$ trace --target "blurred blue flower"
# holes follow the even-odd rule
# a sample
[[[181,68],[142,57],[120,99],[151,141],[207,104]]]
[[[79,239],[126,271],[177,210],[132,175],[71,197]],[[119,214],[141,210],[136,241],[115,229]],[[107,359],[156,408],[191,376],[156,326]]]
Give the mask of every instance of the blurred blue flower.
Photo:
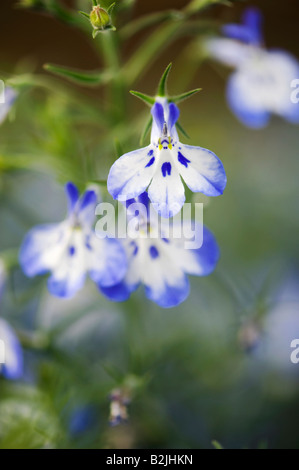
[[[10,87],[6,87],[4,91],[3,98],[4,96],[4,103],[0,102],[0,124],[2,124],[6,118],[15,101],[17,97],[17,93],[14,89]]]
[[[108,178],[108,190],[114,199],[127,200],[137,197],[148,189],[149,197],[156,211],[163,217],[168,218],[173,216],[180,211],[185,201],[185,192],[182,179],[193,192],[201,192],[208,196],[217,196],[222,194],[226,185],[226,176],[222,163],[215,154],[208,150],[198,147],[191,146],[180,143],[175,124],[179,117],[179,110],[174,103],[168,103],[168,99],[159,97],[156,101],[151,110],[153,121],[150,146],[125,154],[116,161],[110,171]]]
[[[102,293],[112,300],[117,301],[123,301],[128,299],[133,291],[137,289],[140,284],[144,284],[147,297],[162,307],[167,308],[176,306],[185,300],[189,293],[189,283],[187,274],[202,276],[208,275],[214,270],[219,258],[219,249],[214,237],[208,229],[197,224],[190,228],[190,221],[174,222],[171,236],[155,217],[151,217],[148,209],[148,218],[138,214],[139,224],[139,230],[135,238],[128,236],[124,243],[129,263],[127,274],[122,282],[112,287],[101,288]],[[187,238],[191,239],[191,230],[203,231],[203,243],[200,249],[187,249],[185,243]],[[148,207],[149,201],[148,195],[145,191],[139,198],[138,202]],[[128,211],[137,201],[131,200],[127,202]]]
[[[299,104],[292,102],[291,97],[292,90],[291,85],[292,81],[299,78],[299,62],[290,54],[281,50],[268,50],[263,47],[262,22],[262,16],[259,10],[255,8],[247,8],[243,15],[242,24],[228,24],[223,27],[223,32],[226,38],[214,38],[207,41],[206,46],[209,54],[215,59],[236,69],[229,79],[227,86],[227,100],[231,109],[239,120],[248,127],[261,128],[267,125],[272,114],[279,115],[291,123],[299,123]]]
[[[98,238],[92,228],[95,214],[95,208],[97,201],[97,193],[93,190],[87,190],[80,198],[78,190],[75,185],[69,182],[66,186],[69,210],[67,219],[60,223],[35,227],[27,235],[21,247],[19,259],[22,268],[27,276],[31,277],[48,272],[52,272],[48,282],[48,288],[51,294],[58,297],[70,298],[83,286],[87,272],[94,282],[100,287],[106,287],[111,286],[123,279],[127,268],[126,256],[122,245],[116,240],[112,238]]]
[[[75,408],[72,413],[70,417],[69,426],[69,431],[72,436],[76,437],[88,431],[95,424],[96,420],[96,411],[94,407],[90,405],[82,405]]]
[[[23,354],[21,346],[19,341],[15,333],[8,323],[4,319],[0,318],[0,342],[1,340],[0,349],[0,373],[6,378],[12,380],[16,380],[21,378],[23,374]]]
[[[128,395],[124,390],[120,389],[115,389],[117,390],[113,390],[110,396],[110,408],[109,423],[111,427],[115,427],[119,425],[127,423],[129,418],[128,410],[128,406],[131,400]]]

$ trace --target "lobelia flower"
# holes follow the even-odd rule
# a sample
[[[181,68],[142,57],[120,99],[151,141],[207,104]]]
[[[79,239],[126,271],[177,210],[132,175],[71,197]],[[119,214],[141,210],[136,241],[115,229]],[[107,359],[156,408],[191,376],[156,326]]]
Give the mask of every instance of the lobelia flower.
[[[166,308],[173,307],[184,301],[189,293],[189,283],[187,274],[202,276],[209,275],[215,268],[219,258],[219,249],[214,237],[207,228],[194,224],[197,231],[203,230],[203,245],[197,249],[186,249],[185,244],[186,239],[180,235],[183,226],[185,237],[189,232],[190,221],[174,222],[171,237],[167,232],[168,225],[164,220],[165,228],[161,222],[161,230],[156,217],[150,217],[148,193],[144,192],[137,200],[146,207],[147,216],[138,215],[139,230],[136,237],[128,236],[123,242],[126,250],[129,264],[127,273],[123,281],[113,287],[101,288],[103,294],[113,301],[126,301],[141,283],[145,286],[146,296],[160,306]],[[129,212],[136,205],[136,200],[131,200],[127,202]]]
[[[21,378],[23,374],[23,354],[21,346],[19,341],[15,333],[8,323],[2,318],[0,318],[0,373],[6,378],[12,380],[16,380]]]
[[[2,124],[5,120],[14,103],[16,99],[18,94],[17,93],[12,87],[5,87],[3,91],[2,99],[0,102],[0,124]]]
[[[299,62],[290,54],[281,50],[268,50],[263,47],[262,18],[260,11],[255,8],[247,8],[244,13],[242,24],[229,24],[223,27],[223,32],[228,38],[207,40],[206,46],[208,53],[215,59],[236,69],[229,79],[226,93],[229,106],[239,120],[247,126],[254,128],[261,128],[268,124],[271,114],[277,114],[292,123],[299,123],[299,105],[291,101],[291,84],[293,80],[299,78]]]
[[[156,98],[151,110],[153,120],[150,145],[126,154],[121,157],[113,164],[108,177],[108,190],[114,199],[127,200],[137,197],[148,189],[149,197],[156,211],[163,217],[168,218],[177,214],[181,209],[185,201],[185,191],[182,179],[193,192],[201,192],[208,196],[217,196],[222,194],[226,185],[226,176],[222,163],[215,154],[206,149],[182,144],[179,140],[176,126],[179,116],[179,110],[175,103],[171,102],[166,98],[161,96]]]
[[[75,185],[69,182],[65,187],[68,200],[68,218],[60,223],[35,227],[27,235],[21,247],[19,259],[22,268],[27,276],[31,277],[47,272],[51,273],[48,283],[48,288],[51,294],[58,297],[68,298],[73,296],[83,286],[87,273],[94,282],[100,287],[107,287],[119,282],[126,275],[127,263],[125,252],[122,246],[115,238],[98,238],[93,229],[93,225],[97,195],[94,190],[87,190],[80,198],[78,190]]]

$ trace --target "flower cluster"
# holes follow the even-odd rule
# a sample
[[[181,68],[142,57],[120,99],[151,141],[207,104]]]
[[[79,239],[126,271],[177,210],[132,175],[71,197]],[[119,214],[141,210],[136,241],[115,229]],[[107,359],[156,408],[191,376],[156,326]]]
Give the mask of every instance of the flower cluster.
[[[137,216],[133,208],[137,202],[144,205],[147,216],[141,211],[136,218],[139,228],[138,237],[127,236],[124,240],[96,233],[93,228],[97,195],[94,189],[87,189],[81,197],[74,183],[67,183],[66,190],[69,208],[67,219],[60,223],[33,228],[25,238],[20,251],[20,263],[26,275],[30,277],[49,272],[48,289],[52,295],[64,298],[72,297],[83,285],[88,274],[103,295],[114,301],[126,301],[140,284],[144,284],[146,296],[162,307],[173,307],[185,300],[189,292],[188,274],[200,276],[208,275],[215,269],[219,256],[219,248],[212,233],[197,221],[193,222],[193,229],[203,234],[201,246],[186,249],[184,237],[175,236],[176,231],[183,228],[188,231],[185,221],[173,222],[173,231],[170,235],[162,219],[169,221],[180,212],[185,202],[185,185],[193,192],[199,192],[212,197],[222,195],[226,185],[226,174],[222,163],[213,152],[202,147],[187,145],[181,142],[178,134],[180,113],[177,103],[198,91],[194,90],[174,97],[167,96],[166,85],[171,63],[162,75],[157,94],[153,97],[137,92],[131,92],[151,106],[151,133],[149,145],[122,155],[111,167],[107,182],[108,191],[115,200],[125,202],[129,217]],[[228,82],[227,96],[230,107],[239,119],[248,126],[258,128],[267,124],[272,113],[278,114],[291,122],[299,122],[299,107],[292,103],[290,96],[290,82],[299,75],[299,63],[286,52],[266,50],[263,43],[261,14],[256,8],[245,9],[242,24],[229,24],[223,27],[224,38],[214,38],[207,41],[207,49],[213,58],[236,68]],[[97,32],[111,26],[109,12],[104,10],[95,2],[91,16],[86,14]],[[17,94],[12,90],[7,89],[8,103],[2,112],[6,115]],[[150,204],[162,220],[158,226],[156,218],[151,217]]]
[[[93,189],[88,189],[80,198],[77,187],[69,182],[66,186],[69,210],[67,219],[60,223],[33,228],[25,238],[20,251],[20,263],[26,275],[30,277],[49,272],[48,289],[52,295],[64,298],[72,297],[84,284],[87,272],[104,296],[114,301],[126,301],[140,284],[144,284],[147,297],[163,308],[173,307],[184,301],[189,293],[189,284],[187,274],[202,276],[210,274],[216,266],[219,256],[219,250],[214,237],[206,228],[197,223],[193,223],[193,231],[203,234],[201,245],[193,249],[187,248],[183,236],[175,236],[179,229],[184,229],[184,236],[189,229],[183,225],[187,221],[174,222],[172,235],[168,233],[163,223],[163,219],[168,220],[180,211],[185,201],[184,181],[193,192],[200,192],[208,196],[217,196],[222,194],[226,184],[226,176],[222,163],[214,153],[203,148],[186,145],[180,142],[176,128],[180,112],[177,106],[161,89],[160,95],[152,99],[151,113],[152,119],[151,141],[149,146],[123,155],[113,164],[108,177],[108,190],[114,199],[125,201],[129,217],[133,216],[135,202],[142,203],[148,216],[144,218],[144,213],[140,212],[137,218],[139,229],[137,237],[127,236],[123,241],[94,231],[93,226],[97,195]],[[162,218],[162,224],[158,227],[156,218],[150,216],[149,206],[150,200],[155,210]],[[169,66],[161,80],[165,85]]]
[[[264,46],[262,30],[262,17],[260,11],[255,8],[247,8],[243,14],[242,24],[228,24],[223,27],[224,38],[214,38],[207,41],[206,47],[210,56],[226,65],[236,69],[229,79],[227,86],[227,100],[231,109],[240,121],[248,127],[261,128],[268,124],[271,114],[279,115],[291,123],[299,123],[299,106],[291,101],[291,84],[293,80],[299,77],[299,62],[290,54],[281,50],[267,50]]]

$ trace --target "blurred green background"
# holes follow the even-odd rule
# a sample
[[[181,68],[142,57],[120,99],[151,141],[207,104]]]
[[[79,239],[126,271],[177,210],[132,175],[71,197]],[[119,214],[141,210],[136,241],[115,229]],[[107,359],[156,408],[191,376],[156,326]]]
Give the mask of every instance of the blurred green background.
[[[33,225],[63,220],[66,209],[62,184],[71,179],[82,187],[88,182],[105,178],[116,156],[114,142],[116,137],[125,152],[137,148],[148,110],[126,91],[124,98],[125,115],[117,117],[119,103],[101,87],[80,87],[45,71],[42,64],[51,63],[87,70],[102,69],[106,60],[97,53],[105,44],[48,15],[14,8],[16,1],[1,2],[0,29],[1,58],[0,67],[3,80],[15,75],[34,74],[44,82],[42,87],[24,86],[11,116],[0,128],[0,252],[12,262],[0,311],[16,329],[24,345],[25,357],[25,376],[18,384],[0,380],[0,447],[5,448],[83,448],[212,448],[212,441],[217,440],[226,448],[299,448],[299,365],[290,363],[291,340],[299,337],[299,184],[299,129],[274,116],[266,129],[255,131],[243,127],[230,112],[225,101],[225,84],[230,71],[201,58],[200,40],[211,26],[238,20],[247,4],[259,6],[265,15],[264,31],[267,47],[286,49],[299,58],[298,27],[298,2],[294,0],[239,2],[231,7],[217,5],[204,10],[196,19],[204,25],[195,24],[169,44],[165,44],[130,85],[135,89],[152,94],[163,71],[170,61],[174,64],[168,84],[170,93],[177,94],[195,86],[204,90],[181,105],[181,122],[190,136],[190,144],[208,148],[220,157],[227,171],[228,184],[223,197],[212,199],[197,195],[194,200],[204,203],[204,222],[215,234],[221,249],[221,259],[215,272],[207,278],[193,278],[190,297],[179,307],[163,310],[146,299],[141,288],[126,304],[113,304],[103,298],[90,281],[73,300],[56,300],[46,291],[46,277],[27,280],[16,263],[16,253],[25,234]],[[124,385],[133,390],[128,423],[114,428],[109,427],[109,392]],[[183,8],[187,1],[152,1],[136,1],[133,11],[124,11],[120,31],[129,21],[159,10]],[[120,56],[123,64],[159,25],[142,31],[120,44]],[[64,2],[68,7],[89,11],[90,1]],[[111,126],[102,113],[115,106],[115,122]],[[103,199],[111,200],[104,188]]]

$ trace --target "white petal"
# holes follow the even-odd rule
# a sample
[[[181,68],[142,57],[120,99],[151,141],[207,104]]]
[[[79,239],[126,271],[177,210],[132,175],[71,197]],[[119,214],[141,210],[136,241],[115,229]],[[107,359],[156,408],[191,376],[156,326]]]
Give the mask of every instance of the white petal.
[[[183,184],[176,166],[173,161],[173,151],[167,150],[162,150],[159,154],[159,163],[156,168],[156,171],[154,175],[148,191],[150,199],[156,211],[163,217],[169,218],[177,214],[181,209],[185,201],[185,193]]]
[[[87,250],[85,246],[85,233],[80,229],[74,229],[73,231],[67,247],[62,254],[58,265],[53,269],[52,274],[48,281],[48,289],[54,296],[67,298],[72,297],[83,285],[85,280],[87,268]]]
[[[111,194],[114,199],[124,198],[125,200],[135,198],[145,191],[149,184],[154,173],[157,162],[155,156],[154,149],[152,145],[126,154],[121,157],[115,162],[110,170],[107,183],[109,193]]]
[[[191,146],[181,144],[177,152],[177,159],[176,164],[181,175],[188,187],[194,192],[201,192],[208,196],[217,196],[222,194],[226,185],[226,176],[224,168],[218,157],[212,152],[204,148]]]
[[[97,283],[98,286],[105,287],[114,285],[120,282],[124,277],[127,271],[127,259],[125,251],[122,244],[118,240],[111,238],[107,238],[99,239],[93,232],[84,243],[87,248],[88,264],[89,274],[93,281]]]
[[[20,254],[19,258],[21,266],[27,276],[32,277],[38,274],[42,274],[55,268],[60,262],[61,257],[67,246],[71,233],[71,229],[69,224],[67,221],[60,224],[56,224],[40,226],[33,228],[26,236],[20,250]]]
[[[251,57],[255,50],[252,46],[247,45],[232,39],[211,39],[205,42],[205,47],[209,54],[215,59],[229,66],[234,67],[239,67],[243,62],[247,60]]]
[[[174,254],[165,242],[161,240],[156,240],[144,239],[140,255],[143,264],[142,281],[145,286],[147,296],[161,306],[165,308],[173,307],[185,300],[189,293],[189,282],[182,269],[176,262]]]

